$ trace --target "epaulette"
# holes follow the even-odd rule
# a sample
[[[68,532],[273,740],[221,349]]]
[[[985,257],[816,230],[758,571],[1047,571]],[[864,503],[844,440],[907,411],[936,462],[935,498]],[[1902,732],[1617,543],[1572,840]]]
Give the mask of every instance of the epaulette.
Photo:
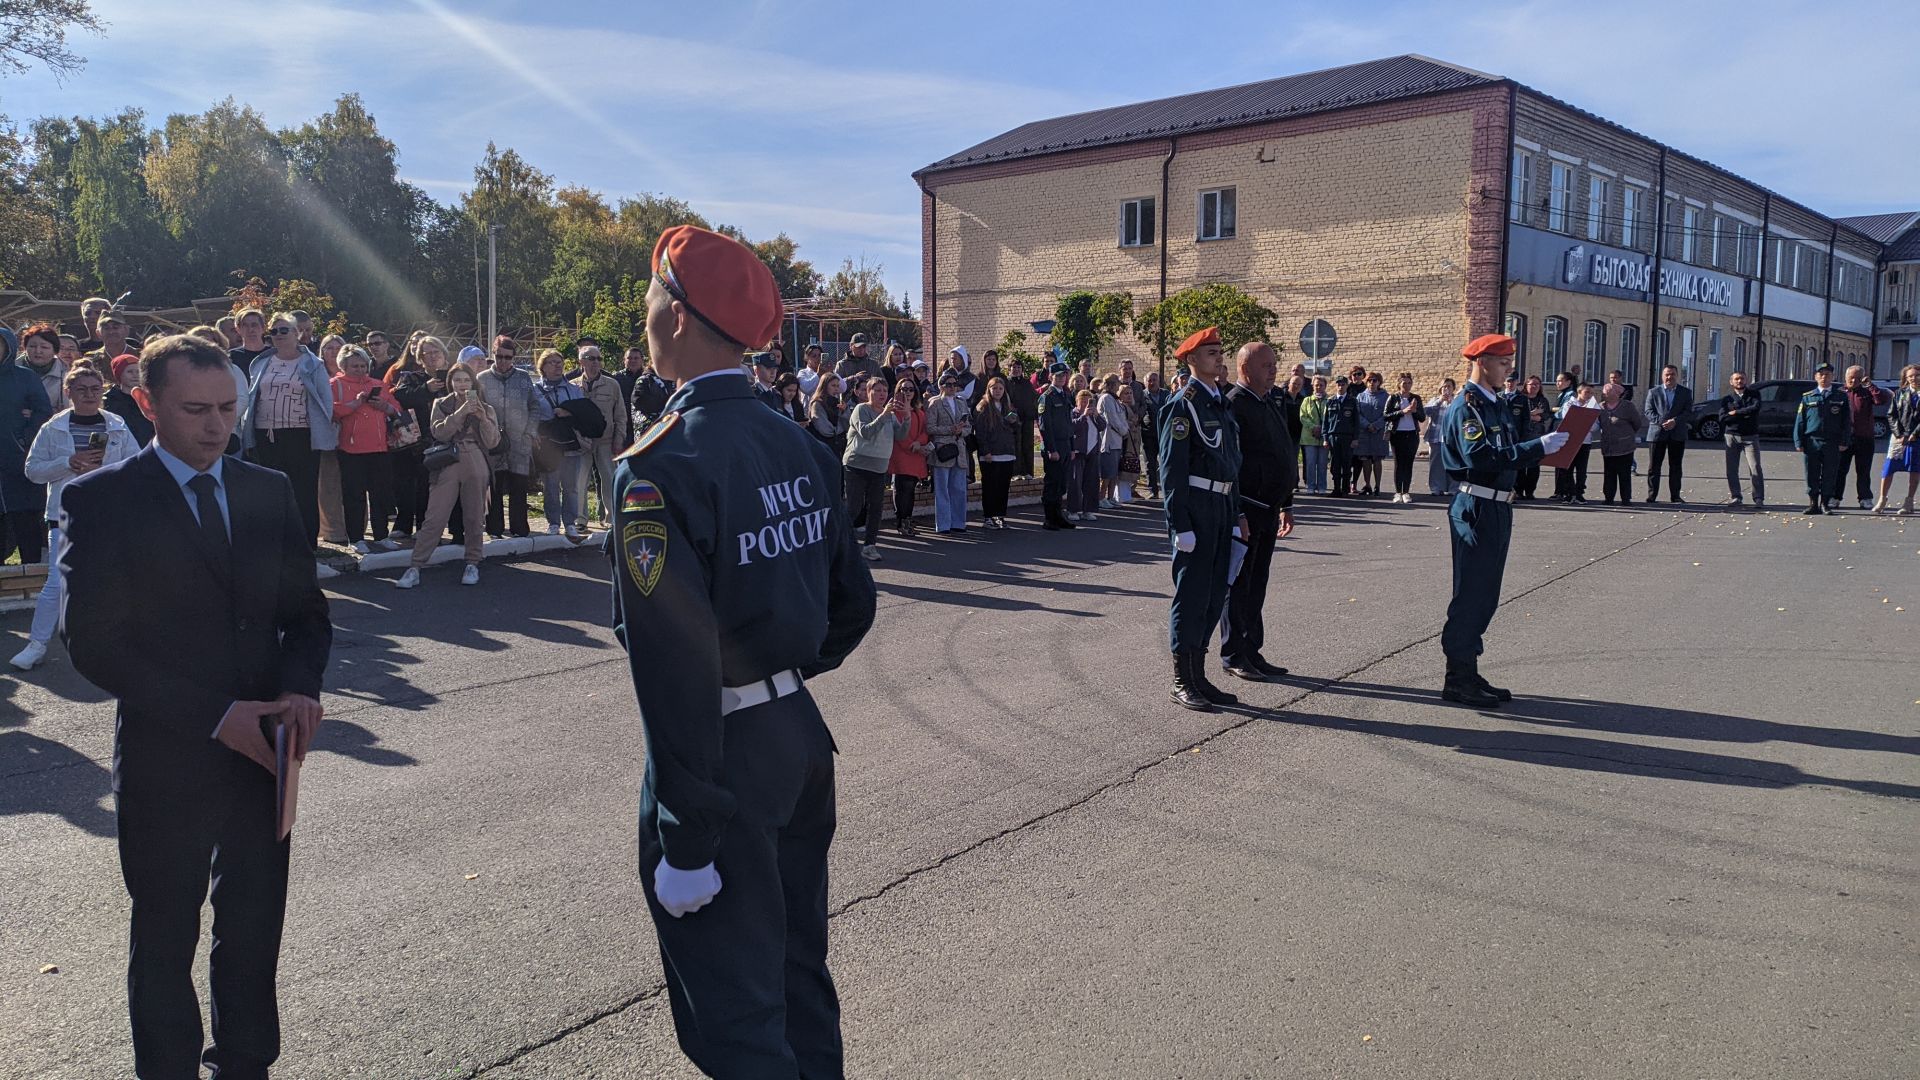
[[[1181,393],[1184,398],[1188,400],[1196,400],[1199,392],[1199,385],[1197,381],[1189,381],[1183,388]]]
[[[633,445],[617,456],[615,460],[621,460],[639,455],[662,439],[679,421],[681,415],[677,412],[669,412],[656,421]]]

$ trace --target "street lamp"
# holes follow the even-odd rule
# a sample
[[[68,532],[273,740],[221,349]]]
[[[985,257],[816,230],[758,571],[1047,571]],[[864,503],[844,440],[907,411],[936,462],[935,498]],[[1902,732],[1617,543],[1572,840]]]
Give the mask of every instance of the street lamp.
[[[493,342],[497,337],[497,238],[504,228],[498,224],[490,224],[487,229],[488,243],[488,328],[485,347],[491,352]]]

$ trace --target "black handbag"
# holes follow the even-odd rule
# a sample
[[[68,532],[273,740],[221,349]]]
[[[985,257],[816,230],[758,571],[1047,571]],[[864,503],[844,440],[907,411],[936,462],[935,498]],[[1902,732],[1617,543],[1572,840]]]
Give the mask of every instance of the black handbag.
[[[422,454],[422,464],[429,474],[435,474],[460,460],[459,447],[454,443],[437,443]]]
[[[934,454],[934,460],[940,464],[952,464],[960,458],[960,448],[958,444],[951,443],[942,445],[936,448]]]

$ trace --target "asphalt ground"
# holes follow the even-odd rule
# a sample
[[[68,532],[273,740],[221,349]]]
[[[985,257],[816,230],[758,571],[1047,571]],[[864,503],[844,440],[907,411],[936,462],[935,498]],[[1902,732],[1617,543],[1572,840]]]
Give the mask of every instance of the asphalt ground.
[[[832,923],[852,1077],[1897,1078],[1919,1075],[1916,881],[1920,879],[1920,519],[1723,512],[1718,453],[1696,446],[1686,509],[1524,506],[1483,672],[1519,695],[1496,713],[1448,707],[1437,699],[1449,568],[1443,504],[1303,499],[1268,600],[1269,657],[1296,673],[1278,685],[1233,684],[1245,707],[1201,716],[1167,702],[1165,538],[1151,504],[1109,514],[1073,534],[1040,533],[1029,513],[1008,533],[884,543],[877,628],[845,667],[812,686],[842,748]],[[624,662],[606,630],[605,564],[582,551],[550,561],[489,564],[477,590],[439,566],[410,594],[371,578],[332,581],[337,634],[326,727],[304,777],[281,978],[285,1049],[278,1077],[610,1079],[695,1076],[676,1051],[634,863],[640,736]],[[130,1074],[123,987],[126,915],[108,788],[111,710],[56,651],[45,668],[0,683],[0,1077],[90,1080]],[[1775,504],[1794,507],[1798,458],[1770,452]]]

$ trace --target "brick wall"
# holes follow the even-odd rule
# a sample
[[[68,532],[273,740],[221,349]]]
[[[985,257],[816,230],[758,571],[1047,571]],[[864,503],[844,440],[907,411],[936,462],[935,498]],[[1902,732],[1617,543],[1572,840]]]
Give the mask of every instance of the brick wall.
[[[25,566],[14,565],[0,566],[0,610],[21,610],[34,604],[44,583],[47,569],[46,564],[39,563]]]

